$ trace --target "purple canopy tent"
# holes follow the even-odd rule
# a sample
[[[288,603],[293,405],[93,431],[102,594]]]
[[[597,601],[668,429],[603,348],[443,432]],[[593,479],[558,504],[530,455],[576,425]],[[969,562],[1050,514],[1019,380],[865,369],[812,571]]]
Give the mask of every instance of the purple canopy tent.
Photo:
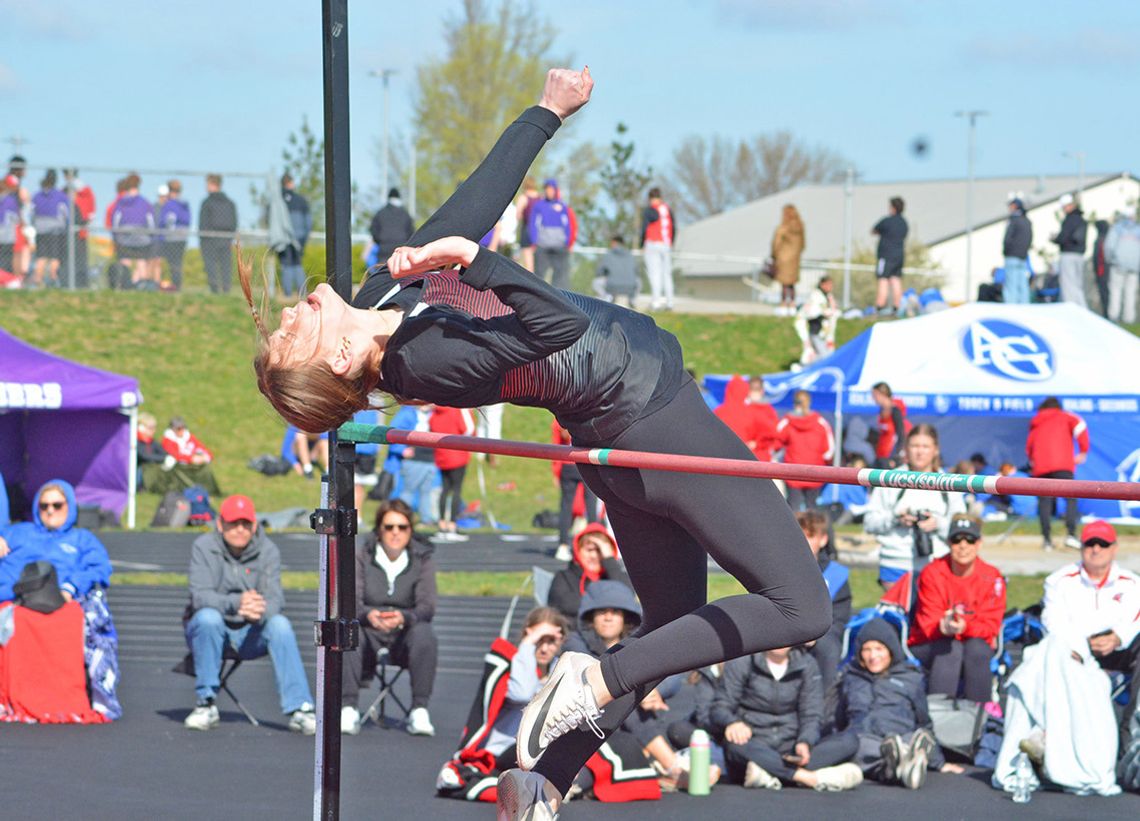
[[[29,497],[48,480],[59,477],[75,485],[78,502],[112,510],[120,517],[126,508],[128,527],[134,527],[137,408],[142,398],[135,379],[71,362],[26,344],[0,328],[0,470],[9,486],[22,483]],[[12,510],[13,518],[30,512]]]

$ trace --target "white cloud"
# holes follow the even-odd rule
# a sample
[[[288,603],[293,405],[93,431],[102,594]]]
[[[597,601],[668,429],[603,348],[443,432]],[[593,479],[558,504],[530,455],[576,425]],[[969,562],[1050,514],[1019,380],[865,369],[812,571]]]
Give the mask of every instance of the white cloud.
[[[0,92],[9,91],[13,91],[19,87],[19,82],[16,73],[11,67],[0,61]]]
[[[1008,37],[995,36],[976,39],[966,48],[966,56],[970,61],[991,65],[1003,65],[1068,70],[1090,67],[1122,67],[1135,66],[1140,60],[1140,52],[1135,45],[1135,37],[1127,33],[1095,28],[1086,28],[1064,37],[1047,38],[1037,35],[1025,34]]]
[[[23,30],[39,35],[62,40],[74,41],[90,38],[92,30],[83,13],[78,11],[74,7],[68,10],[54,8],[43,2],[27,2],[27,0],[0,0],[0,19],[4,20],[5,29],[14,30]]]

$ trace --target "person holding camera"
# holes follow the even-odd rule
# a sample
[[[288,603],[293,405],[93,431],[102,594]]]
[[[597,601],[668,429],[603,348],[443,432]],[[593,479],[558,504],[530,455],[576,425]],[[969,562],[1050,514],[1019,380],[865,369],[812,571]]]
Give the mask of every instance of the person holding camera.
[[[946,555],[949,550],[945,538],[951,518],[966,511],[961,493],[909,488],[904,489],[879,487],[870,493],[864,520],[865,531],[877,538],[880,548],[879,582],[886,589],[907,573],[918,573],[934,559]],[[899,469],[919,472],[942,472],[937,430],[929,424],[918,424],[907,434],[904,450],[907,462]]]
[[[965,698],[981,702],[991,701],[990,661],[1005,611],[1006,599],[1005,582],[1000,572],[978,556],[982,540],[981,522],[974,516],[956,515],[951,520],[948,531],[949,554],[933,561],[918,576],[916,605],[908,642],[912,652],[922,663],[928,675],[928,692],[956,697],[961,686]]]

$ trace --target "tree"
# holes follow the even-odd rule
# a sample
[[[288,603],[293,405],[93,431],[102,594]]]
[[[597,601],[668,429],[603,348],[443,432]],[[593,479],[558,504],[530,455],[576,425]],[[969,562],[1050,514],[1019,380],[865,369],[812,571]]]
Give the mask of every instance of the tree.
[[[558,180],[560,189],[575,212],[578,222],[578,245],[597,245],[605,235],[602,227],[605,217],[602,211],[603,192],[599,174],[606,162],[601,150],[595,143],[585,142],[578,145],[555,166],[553,176]]]
[[[678,214],[689,219],[700,219],[804,183],[828,183],[841,181],[849,164],[840,154],[828,148],[807,146],[787,130],[735,141],[722,136],[707,138],[695,135],[687,137],[674,152],[669,184],[673,205]]]
[[[445,56],[417,68],[414,111],[417,157],[417,197],[421,214],[433,212],[477,165],[498,136],[520,111],[539,99],[547,68],[556,61],[550,55],[555,30],[540,17],[533,1],[523,4],[502,0],[495,9],[485,0],[464,0],[462,15],[445,22]]]
[[[611,153],[609,162],[600,172],[602,187],[613,209],[612,215],[603,224],[603,242],[614,235],[622,235],[628,245],[632,247],[639,228],[638,204],[643,198],[652,177],[652,168],[639,168],[633,159],[635,144],[631,141],[622,141],[629,129],[624,123],[619,122],[616,127],[616,134],[610,145]]]

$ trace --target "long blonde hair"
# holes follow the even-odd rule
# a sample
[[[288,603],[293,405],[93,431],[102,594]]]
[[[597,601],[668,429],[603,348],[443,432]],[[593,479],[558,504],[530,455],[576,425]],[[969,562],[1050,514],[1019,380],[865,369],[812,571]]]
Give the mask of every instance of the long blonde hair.
[[[354,413],[371,406],[370,394],[376,389],[379,379],[379,357],[368,359],[361,374],[351,379],[337,376],[325,361],[310,361],[292,366],[283,365],[280,354],[271,350],[269,343],[270,332],[263,319],[267,309],[267,286],[263,290],[261,310],[255,304],[252,292],[252,266],[238,250],[238,273],[240,284],[258,333],[257,348],[253,362],[259,389],[283,419],[305,432],[318,432],[335,429],[352,418]]]

